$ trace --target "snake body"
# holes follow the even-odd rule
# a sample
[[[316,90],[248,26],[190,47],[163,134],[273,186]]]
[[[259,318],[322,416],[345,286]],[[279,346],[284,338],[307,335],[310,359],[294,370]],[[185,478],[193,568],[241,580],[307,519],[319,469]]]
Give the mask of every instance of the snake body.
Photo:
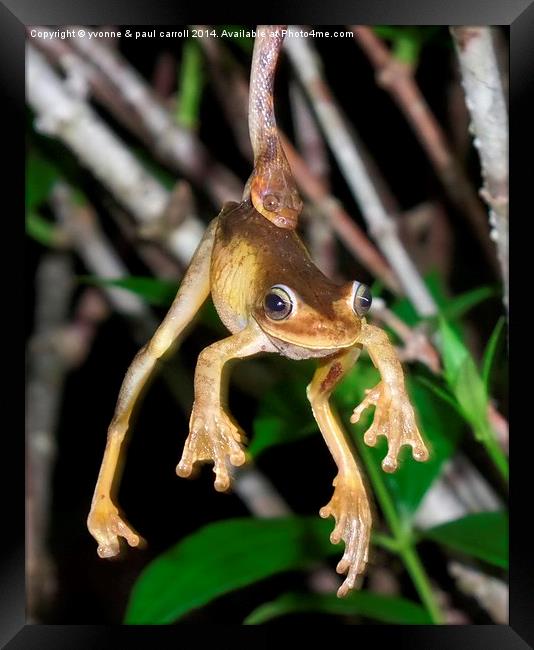
[[[258,27],[254,47],[250,81],[249,104],[249,130],[254,156],[254,169],[247,182],[243,198],[250,198],[256,210],[270,221],[279,227],[293,230],[297,227],[298,217],[302,209],[302,202],[279,138],[274,111],[273,93],[276,67],[284,38],[285,25],[262,25]]]

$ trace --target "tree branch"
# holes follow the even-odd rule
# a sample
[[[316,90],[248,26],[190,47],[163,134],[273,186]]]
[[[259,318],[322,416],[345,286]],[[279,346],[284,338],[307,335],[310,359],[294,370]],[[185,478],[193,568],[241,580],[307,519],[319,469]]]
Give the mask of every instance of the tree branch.
[[[483,206],[465,173],[455,157],[444,132],[425,99],[416,81],[413,68],[410,64],[396,60],[381,39],[375,35],[371,27],[363,26],[351,26],[356,41],[363,50],[375,68],[377,84],[389,92],[412,127],[434,167],[439,178],[451,199],[466,216],[485,251],[491,264],[495,265],[495,254],[489,238],[489,232]]]
[[[509,183],[508,156],[508,116],[499,69],[493,43],[490,27],[452,27],[451,31],[455,44],[461,71],[467,106],[471,116],[473,132],[475,136],[474,145],[478,149],[484,182],[481,194],[490,209],[491,238],[496,242],[504,287],[504,304],[508,311],[509,281],[508,229]]]
[[[71,265],[67,254],[54,252],[46,254],[38,268],[36,280],[36,299],[35,330],[28,346],[28,366],[26,396],[26,443],[27,465],[26,477],[27,523],[26,535],[27,543],[26,567],[28,583],[28,615],[33,622],[38,621],[43,606],[50,602],[56,591],[55,565],[47,547],[48,523],[51,512],[52,471],[56,454],[55,436],[65,377],[68,367],[68,360],[60,343],[59,334],[66,321],[73,286]]]
[[[123,206],[141,223],[149,223],[159,219],[165,211],[169,202],[169,193],[140,164],[127,148],[98,117],[83,100],[70,92],[66,84],[60,80],[40,53],[27,43],[26,71],[27,99],[36,114],[35,126],[37,130],[57,138],[66,145]],[[173,232],[169,240],[169,248],[180,261],[188,263],[203,234],[204,225],[197,219],[189,215]]]
[[[84,54],[95,67],[102,72],[140,117],[145,128],[152,138],[151,146],[155,153],[207,191],[217,207],[229,200],[240,200],[242,192],[242,183],[234,174],[215,161],[204,146],[191,130],[179,126],[173,119],[166,107],[162,105],[150,87],[134,69],[122,58],[118,52],[107,47],[96,39],[76,38],[70,41],[73,47]]]

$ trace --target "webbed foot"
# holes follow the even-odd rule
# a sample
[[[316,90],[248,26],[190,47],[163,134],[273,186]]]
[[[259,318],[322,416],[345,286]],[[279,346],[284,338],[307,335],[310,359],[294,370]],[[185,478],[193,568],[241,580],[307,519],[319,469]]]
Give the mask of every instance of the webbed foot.
[[[145,543],[142,537],[137,534],[123,519],[119,514],[118,509],[109,498],[102,496],[92,507],[89,515],[87,521],[88,528],[91,534],[98,542],[98,555],[102,558],[109,558],[118,555],[120,551],[120,537],[124,538],[130,546],[135,547],[142,545]]]
[[[383,470],[390,473],[396,471],[398,464],[398,455],[401,447],[405,445],[411,445],[413,458],[418,461],[426,461],[429,457],[429,453],[416,424],[414,410],[405,391],[393,388],[381,381],[377,386],[367,391],[366,396],[362,402],[354,411],[350,421],[354,423],[358,422],[363,411],[372,404],[376,407],[372,426],[365,432],[364,441],[370,446],[375,446],[378,436],[383,435],[388,439],[388,453],[382,462]]]
[[[344,597],[355,587],[357,577],[364,572],[368,558],[368,552],[372,520],[368,500],[362,484],[353,478],[339,473],[333,483],[335,487],[334,493],[329,503],[320,510],[320,516],[326,518],[331,515],[335,518],[336,524],[334,529],[330,536],[330,541],[335,544],[343,540],[345,544],[345,550],[342,558],[336,567],[337,573],[348,575],[337,592],[338,597]]]
[[[216,476],[214,485],[216,490],[222,492],[227,490],[230,486],[231,482],[228,465],[239,466],[244,464],[247,459],[243,448],[244,434],[221,408],[210,408],[206,409],[194,405],[190,421],[190,432],[185,443],[184,450],[180,461],[176,469],[178,475],[185,478],[190,476],[196,463],[213,462]]]

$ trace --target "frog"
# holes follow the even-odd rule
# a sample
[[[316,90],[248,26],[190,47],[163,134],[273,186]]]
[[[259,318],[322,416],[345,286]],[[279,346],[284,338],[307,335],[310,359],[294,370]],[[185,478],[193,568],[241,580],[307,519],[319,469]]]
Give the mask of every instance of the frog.
[[[368,286],[357,280],[337,282],[325,276],[314,263],[295,226],[302,205],[288,165],[276,161],[283,153],[281,146],[277,148],[272,103],[259,101],[251,90],[251,106],[268,106],[266,123],[259,121],[263,134],[256,142],[270,141],[271,163],[263,148],[255,150],[256,163],[239,202],[229,201],[208,225],[167,314],[149,342],[136,355],[125,376],[108,431],[105,451],[87,522],[89,531],[98,543],[97,554],[104,559],[119,554],[122,537],[132,548],[145,544],[139,533],[128,523],[116,500],[121,452],[134,406],[159,359],[176,347],[186,329],[209,296],[229,336],[206,347],[199,354],[194,375],[194,397],[188,433],[175,473],[182,478],[192,477],[203,464],[213,464],[215,490],[222,492],[230,491],[235,470],[247,462],[245,433],[230,413],[226,401],[229,363],[258,355],[276,354],[295,361],[315,359],[317,366],[306,392],[314,418],[337,468],[332,499],[318,512],[322,518],[334,517],[335,524],[329,540],[334,544],[344,542],[344,551],[336,571],[345,577],[337,593],[342,598],[355,588],[368,563],[372,516],[363,474],[350,438],[346,433],[331,402],[332,393],[356,363],[364,348],[381,375],[379,383],[368,390],[362,402],[354,408],[350,421],[357,424],[366,408],[374,407],[374,419],[364,435],[364,442],[373,447],[381,435],[387,439],[388,450],[381,467],[388,473],[397,470],[400,449],[408,444],[416,461],[426,461],[430,452],[420,433],[413,408],[407,392],[401,362],[386,332],[366,320],[373,300]],[[271,80],[258,86],[272,94],[272,58],[263,57],[257,69]]]

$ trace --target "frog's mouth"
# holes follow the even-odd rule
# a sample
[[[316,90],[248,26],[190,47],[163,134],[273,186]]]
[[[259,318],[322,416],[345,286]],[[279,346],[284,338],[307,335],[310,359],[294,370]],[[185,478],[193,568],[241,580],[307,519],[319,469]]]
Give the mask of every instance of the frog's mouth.
[[[289,347],[318,352],[331,353],[337,350],[352,347],[358,342],[359,332],[355,333],[351,336],[341,337],[335,339],[335,343],[329,344],[324,340],[318,340],[318,337],[311,334],[307,337],[305,327],[298,334],[291,332],[289,328],[283,328],[278,324],[272,327],[266,318],[259,320],[254,318],[260,327],[279,351],[283,352]]]
[[[328,347],[310,344],[306,344],[302,342],[292,342],[289,338],[285,339],[281,339],[274,336],[265,331],[265,335],[269,338],[269,340],[281,355],[294,360],[300,360],[310,358],[320,358],[329,356],[339,350],[354,347],[357,343],[355,342],[343,344],[339,344],[334,347]]]

